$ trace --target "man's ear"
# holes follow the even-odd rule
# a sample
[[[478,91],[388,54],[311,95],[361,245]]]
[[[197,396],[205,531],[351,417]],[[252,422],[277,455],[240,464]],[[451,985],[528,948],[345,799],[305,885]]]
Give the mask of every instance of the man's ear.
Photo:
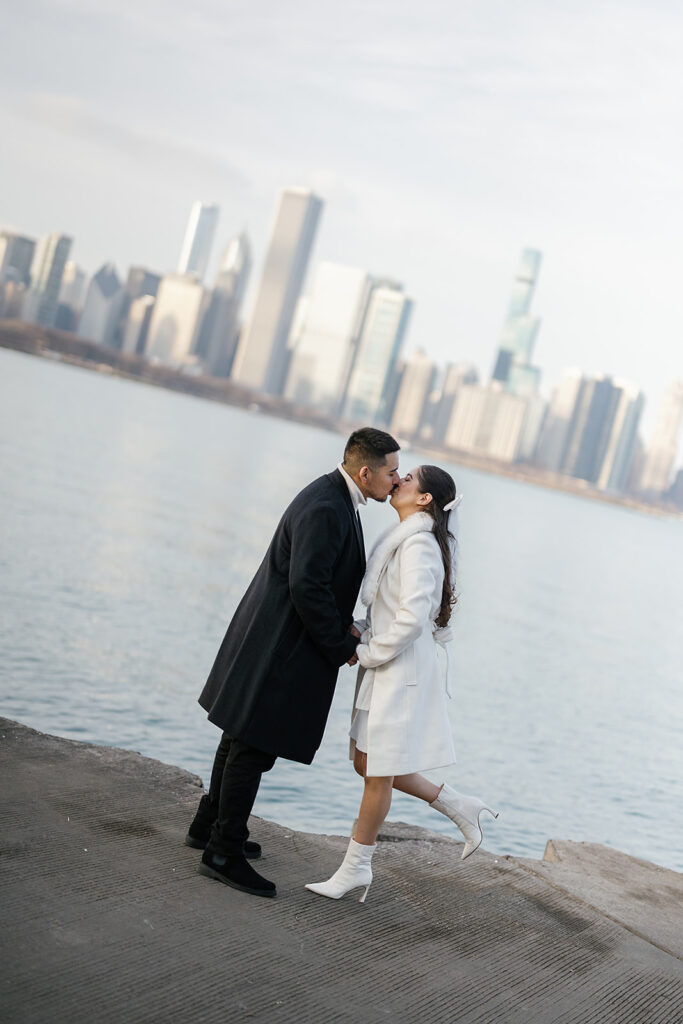
[[[367,486],[367,483],[370,471],[368,466],[364,466],[359,470],[358,475],[363,484]]]

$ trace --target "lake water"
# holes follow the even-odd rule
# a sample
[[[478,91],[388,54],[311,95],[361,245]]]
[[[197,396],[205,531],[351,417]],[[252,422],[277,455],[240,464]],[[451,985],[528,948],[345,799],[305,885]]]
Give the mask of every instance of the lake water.
[[[345,440],[332,434],[27,355],[0,350],[0,501],[1,713],[41,730],[81,740],[130,748],[207,777],[219,735],[196,702],[227,624],[289,499],[309,480],[335,467]],[[451,715],[459,763],[434,777],[482,796],[502,811],[498,822],[485,823],[485,847],[493,852],[540,857],[549,837],[599,842],[683,871],[683,599],[683,524],[462,468],[449,466],[462,493],[460,602],[456,614]],[[323,746],[310,768],[279,760],[263,781],[255,812],[293,828],[347,834],[356,812],[362,786],[346,759],[348,723],[355,673],[343,668]],[[447,819],[404,795],[396,798],[389,816],[456,835]],[[372,503],[362,513],[367,543],[395,519],[391,506]],[[420,463],[418,455],[401,452],[402,471]]]

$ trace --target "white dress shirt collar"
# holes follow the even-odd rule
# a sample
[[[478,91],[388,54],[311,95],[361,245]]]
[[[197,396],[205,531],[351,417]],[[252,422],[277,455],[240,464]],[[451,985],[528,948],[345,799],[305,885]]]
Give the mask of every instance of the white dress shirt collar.
[[[345,481],[352,501],[354,512],[358,511],[359,505],[363,505],[367,504],[367,500],[358,486],[349,474],[344,470],[343,466],[340,462],[337,467]]]

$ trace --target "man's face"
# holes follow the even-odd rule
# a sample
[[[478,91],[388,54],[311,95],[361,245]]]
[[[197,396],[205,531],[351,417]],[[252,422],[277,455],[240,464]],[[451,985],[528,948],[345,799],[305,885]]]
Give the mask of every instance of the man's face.
[[[386,455],[384,465],[373,470],[369,467],[363,467],[360,474],[362,480],[365,496],[380,502],[384,502],[399,484],[400,480],[398,471],[399,459],[398,451]]]

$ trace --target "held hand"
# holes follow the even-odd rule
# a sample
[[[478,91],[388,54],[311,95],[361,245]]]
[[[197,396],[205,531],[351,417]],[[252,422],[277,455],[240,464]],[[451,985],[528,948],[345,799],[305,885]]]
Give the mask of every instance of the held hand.
[[[354,638],[359,639],[361,635],[360,633],[354,624],[351,624],[349,628],[349,632]],[[356,665],[358,661],[357,653],[354,652],[353,657],[346,663],[352,667]]]

